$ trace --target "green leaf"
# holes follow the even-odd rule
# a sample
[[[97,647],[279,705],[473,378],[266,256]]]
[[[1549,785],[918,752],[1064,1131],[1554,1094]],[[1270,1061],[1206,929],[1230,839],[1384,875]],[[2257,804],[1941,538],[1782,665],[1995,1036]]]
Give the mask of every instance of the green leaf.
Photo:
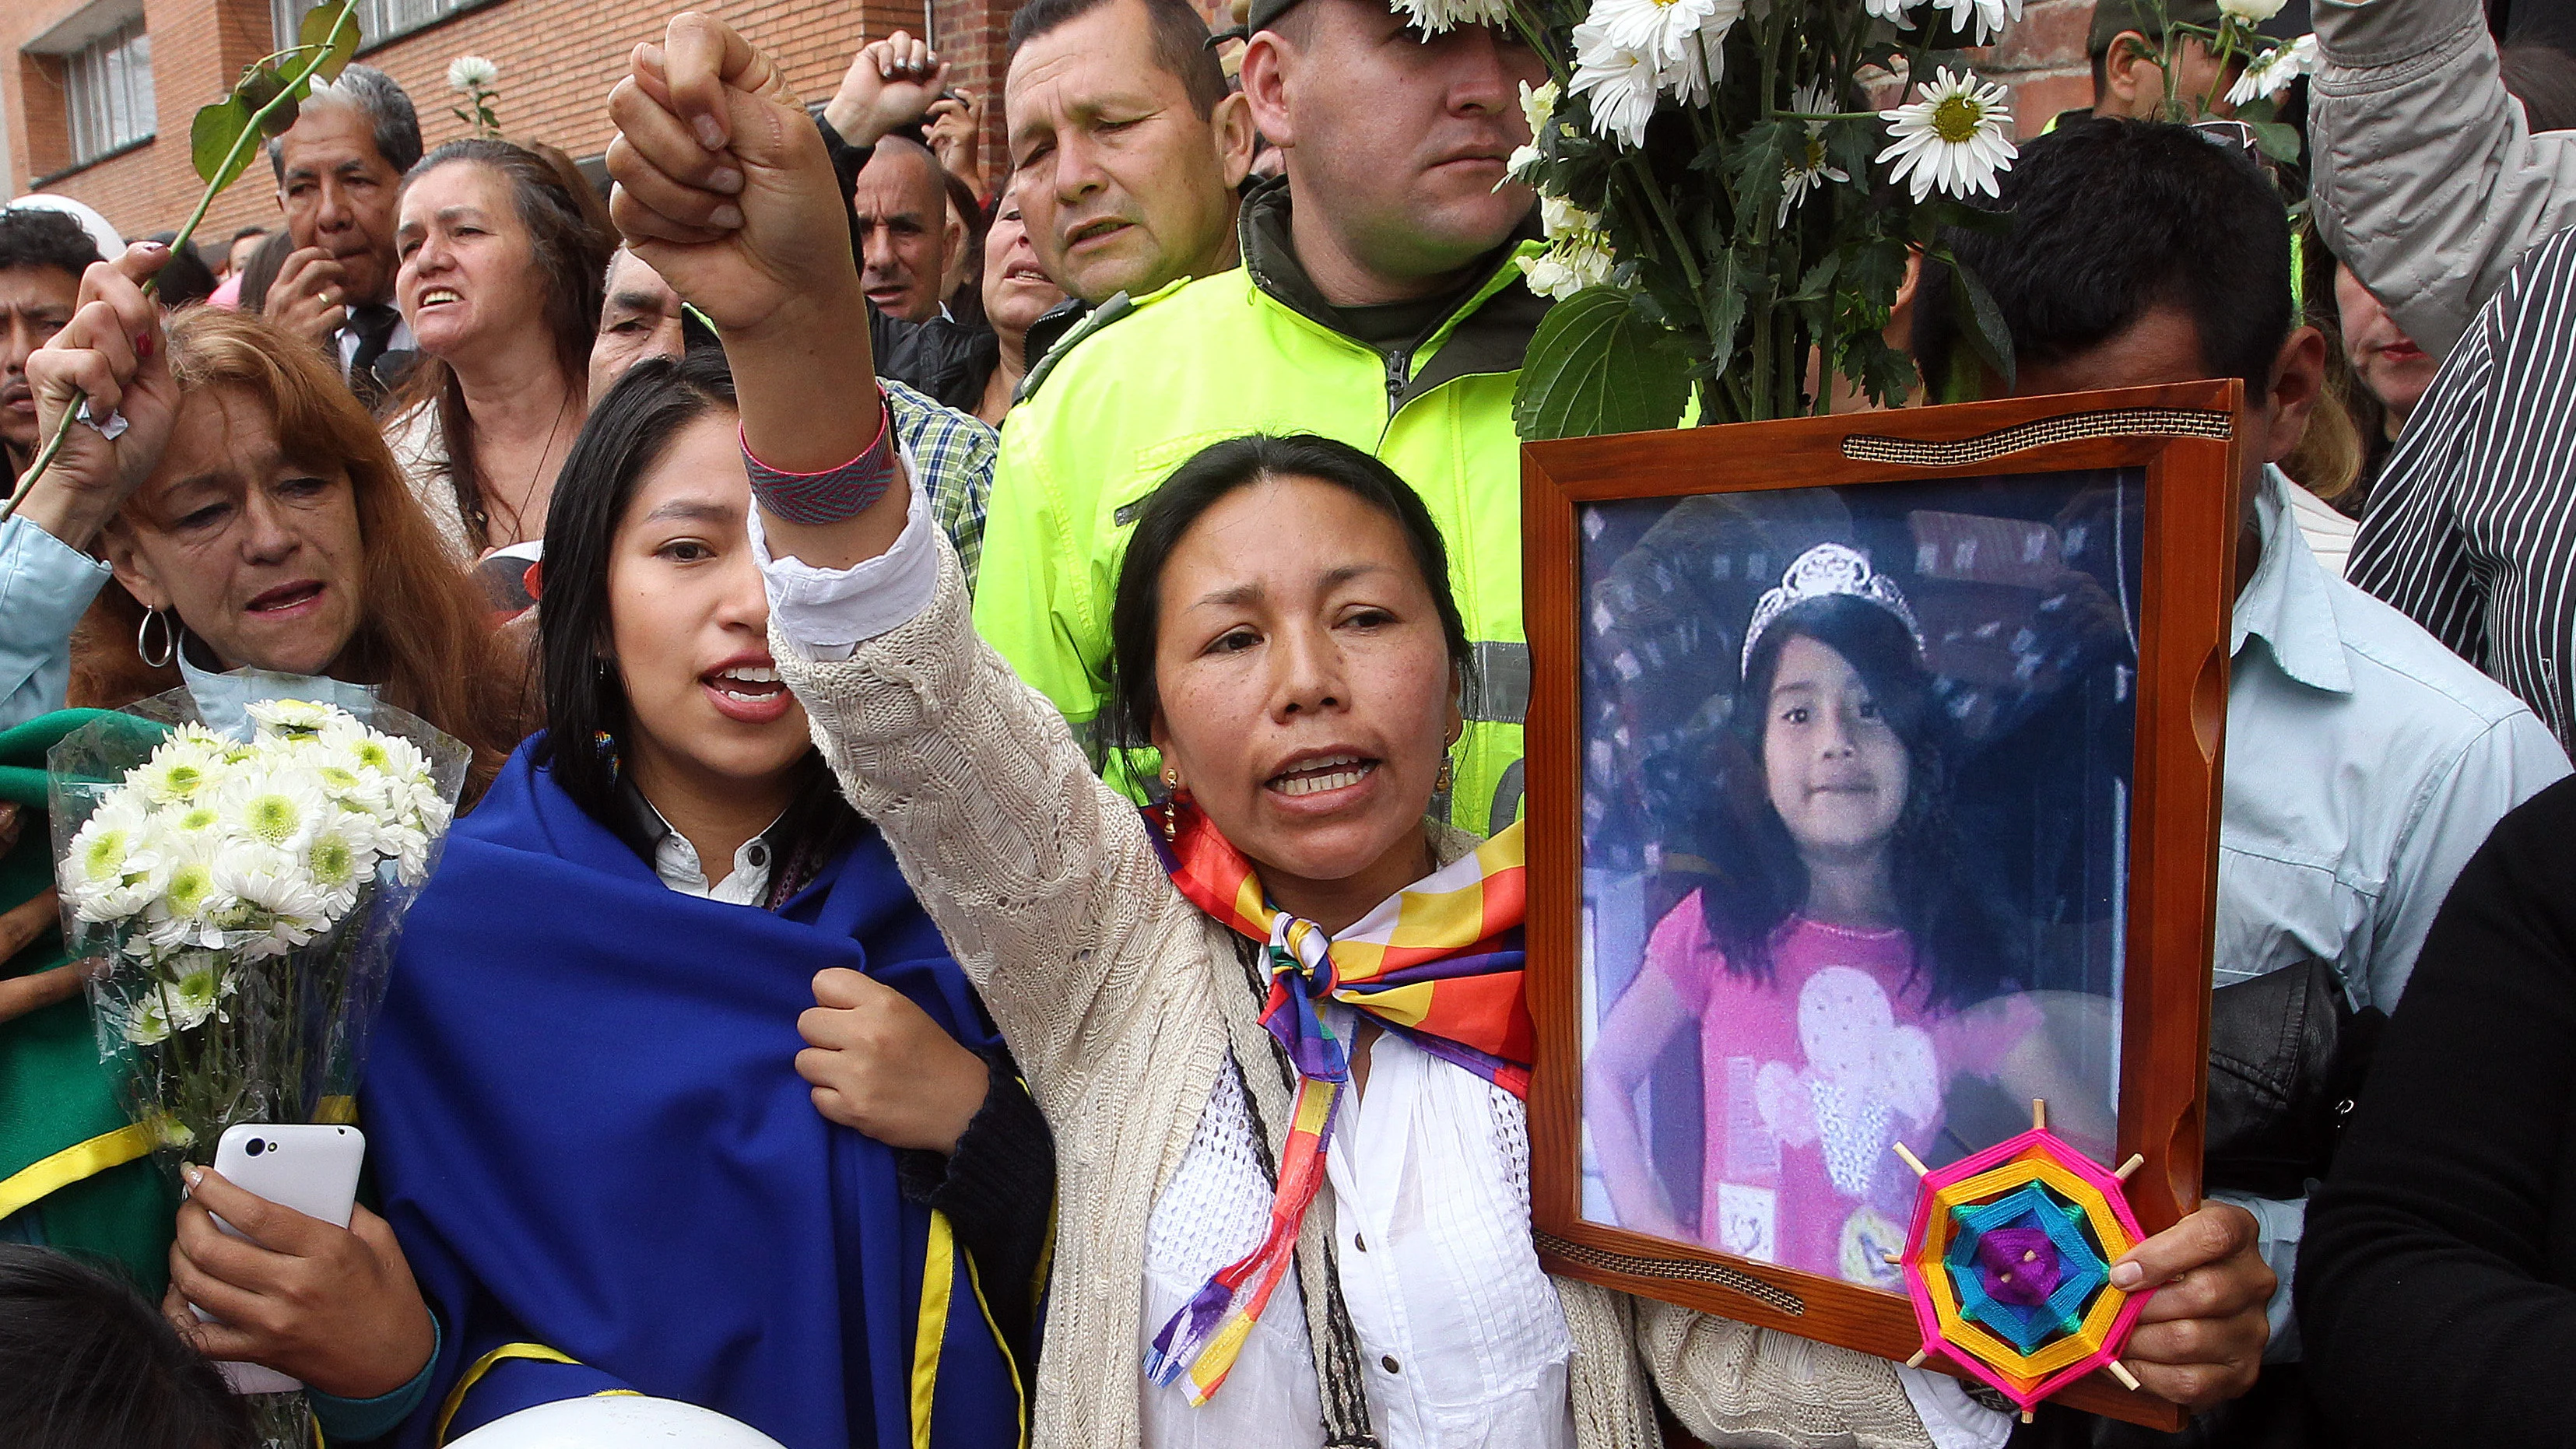
[[[326,0],[305,15],[298,29],[299,45],[311,47],[330,47],[312,74],[324,82],[334,81],[354,56],[360,40],[360,27],[355,15],[349,15],[346,25],[339,25],[341,17],[348,14],[356,0]],[[338,30],[338,41],[331,40],[335,26]]]
[[[1950,290],[1957,334],[1969,343],[1975,357],[2003,381],[2007,393],[2016,386],[2015,348],[2008,325],[1986,286],[1953,256],[1945,256],[1954,282]]]
[[[2296,127],[2277,122],[2247,122],[2258,147],[2265,156],[2277,162],[2294,163],[2298,161],[2301,151],[2301,136]]]
[[[279,101],[287,89],[285,77],[264,64],[247,73],[236,88],[236,96],[257,119],[261,132],[270,137],[282,136],[294,123],[299,110],[300,95]],[[272,102],[279,102],[263,116],[258,114],[270,106]]]
[[[1801,148],[1805,140],[1804,123],[1772,120],[1757,122],[1745,128],[1731,148],[1726,161],[1734,182],[1738,231],[1745,233],[1777,216],[1792,133]]]
[[[1714,255],[1704,276],[1705,309],[1710,337],[1709,357],[1722,367],[1734,353],[1736,336],[1747,310],[1744,270],[1736,253],[1728,249]]]
[[[191,126],[191,158],[195,171],[207,185],[209,193],[221,191],[240,175],[259,148],[241,142],[252,126],[252,108],[237,94],[198,110]]]
[[[1622,292],[1596,286],[1557,303],[1539,324],[1521,370],[1514,405],[1515,422],[1523,439],[1539,440],[1669,428],[1680,422],[1688,394],[1692,364],[1679,335],[1643,320]]]

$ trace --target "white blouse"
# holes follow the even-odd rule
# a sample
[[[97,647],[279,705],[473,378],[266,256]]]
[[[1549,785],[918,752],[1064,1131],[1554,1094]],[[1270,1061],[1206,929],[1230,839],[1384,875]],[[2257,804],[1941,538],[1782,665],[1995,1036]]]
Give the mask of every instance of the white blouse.
[[[1376,1038],[1365,1092],[1344,1096],[1328,1154],[1328,1186],[1309,1211],[1333,1214],[1340,1287],[1362,1355],[1371,1428],[1389,1449],[1569,1449],[1575,1443],[1567,1379],[1571,1346],[1557,1298],[1535,1257],[1528,1209],[1529,1149],[1521,1101],[1390,1032]],[[1238,1080],[1228,1071],[1216,1080],[1190,1147],[1156,1201],[1148,1226],[1139,1362],[1164,1324],[1214,1272],[1253,1249],[1266,1231],[1272,1190]],[[1217,1392],[1203,1406],[1190,1407],[1181,1384],[1145,1388],[1140,1406],[1145,1449],[1225,1449],[1251,1443],[1293,1449],[1322,1444],[1320,1399],[1297,1278],[1286,1276]],[[1327,1006],[1346,1041],[1352,1025],[1347,1007]]]

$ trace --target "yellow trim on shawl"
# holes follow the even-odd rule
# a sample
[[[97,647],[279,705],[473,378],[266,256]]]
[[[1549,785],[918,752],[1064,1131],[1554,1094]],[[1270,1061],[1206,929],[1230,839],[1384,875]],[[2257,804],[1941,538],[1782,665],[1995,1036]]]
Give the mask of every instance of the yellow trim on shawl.
[[[468,1368],[448,1397],[436,1422],[432,1441],[433,1445],[445,1445],[450,1424],[461,1408],[467,1393],[491,1370],[504,1361],[534,1361],[579,1366],[579,1361],[551,1347],[537,1343],[518,1342],[501,1345],[481,1356]]]
[[[913,1449],[931,1449],[931,1430],[937,1378],[953,1291],[956,1251],[953,1229],[945,1214],[935,1209],[931,1212],[924,1261],[924,1279],[913,1358],[910,1413]]]
[[[980,1282],[980,1275],[971,1251],[964,1255],[969,1285],[987,1327],[1011,1374],[1016,1400],[1019,1406],[1020,1439],[1021,1449],[1028,1449],[1031,1424],[1027,1394],[1014,1354],[999,1328]]]
[[[0,1218],[5,1218],[60,1189],[147,1155],[158,1144],[160,1133],[153,1123],[137,1123],[110,1131],[51,1154],[0,1181]]]

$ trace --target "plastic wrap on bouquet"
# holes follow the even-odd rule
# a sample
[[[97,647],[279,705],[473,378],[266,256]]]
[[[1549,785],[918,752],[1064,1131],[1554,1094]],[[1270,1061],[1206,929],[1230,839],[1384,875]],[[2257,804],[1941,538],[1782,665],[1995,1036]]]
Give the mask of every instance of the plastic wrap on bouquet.
[[[87,985],[98,1043],[131,1120],[147,1130],[164,1165],[210,1158],[225,1128],[238,1124],[348,1121],[401,922],[435,864],[461,790],[469,753],[459,742],[365,690],[328,680],[241,671],[158,696],[65,735],[47,754],[49,807],[66,936],[73,953],[100,961]],[[299,1449],[315,1437],[297,1381],[254,1364],[224,1364],[228,1380],[249,1399],[263,1442]]]
[[[462,786],[469,751],[457,741],[363,689],[325,680],[244,671],[215,680],[203,699],[183,687],[69,733],[47,753],[51,819],[67,938],[74,953],[104,961],[88,985],[102,1058],[113,1064],[132,1120],[153,1126],[166,1159],[210,1155],[224,1127],[238,1123],[346,1120],[401,921],[434,864]]]

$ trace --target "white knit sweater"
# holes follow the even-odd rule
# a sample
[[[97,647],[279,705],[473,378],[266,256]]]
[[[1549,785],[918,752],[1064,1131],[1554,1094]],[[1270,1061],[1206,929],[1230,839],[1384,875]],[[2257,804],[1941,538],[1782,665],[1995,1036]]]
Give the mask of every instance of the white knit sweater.
[[[955,557],[942,540],[938,593],[920,617],[860,646],[847,661],[811,661],[790,638],[772,636],[780,671],[810,715],[814,736],[855,807],[881,828],[905,874],[1000,1025],[1056,1135],[1060,1178],[1058,1236],[1034,1422],[1039,1449],[1105,1449],[1139,1443],[1139,1332],[1148,1219],[1156,1196],[1184,1153],[1231,1050],[1278,1153],[1290,1086],[1257,1016],[1260,993],[1234,935],[1171,887],[1134,805],[1097,780],[1058,713],[975,634]],[[1574,1350],[1570,1391],[1578,1441],[1584,1448],[1659,1449],[1648,1379],[1692,1432],[1715,1443],[1772,1446],[1921,1446],[1930,1444],[1890,1362],[1566,1280],[1556,1280]],[[1331,1208],[1320,1198],[1306,1220],[1297,1259],[1313,1344],[1325,1344]]]

